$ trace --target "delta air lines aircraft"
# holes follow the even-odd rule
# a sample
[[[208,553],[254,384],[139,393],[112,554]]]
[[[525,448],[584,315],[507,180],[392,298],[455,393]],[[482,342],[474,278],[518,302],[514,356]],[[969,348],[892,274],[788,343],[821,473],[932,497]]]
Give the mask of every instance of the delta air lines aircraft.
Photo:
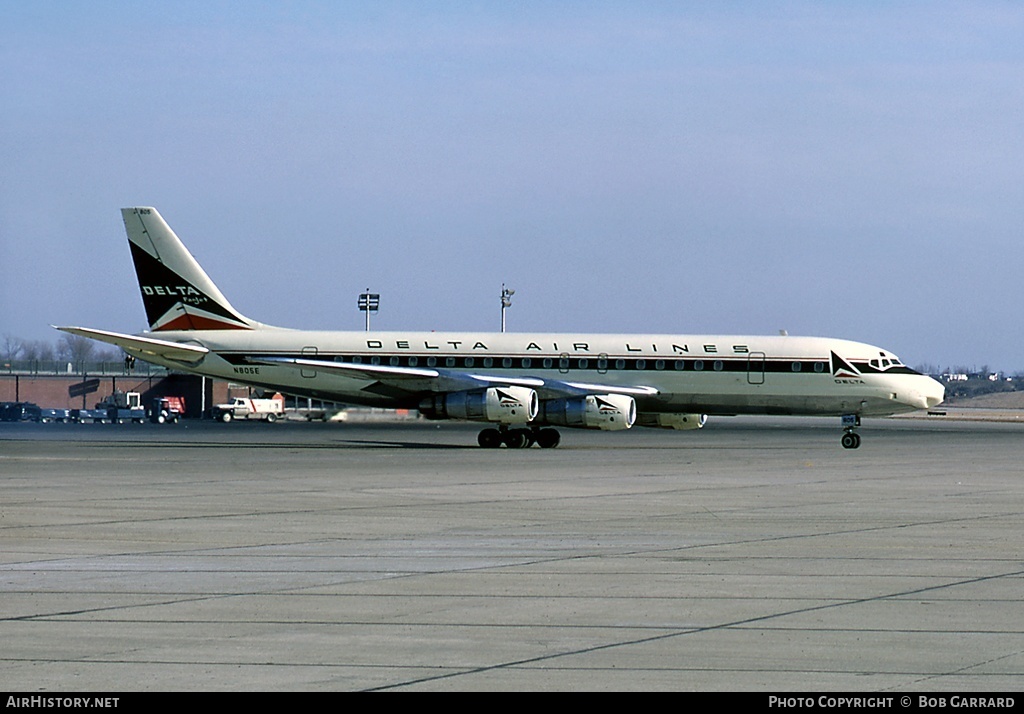
[[[307,397],[365,406],[415,409],[428,419],[455,419],[486,423],[477,440],[482,447],[556,447],[560,441],[559,427],[616,431],[638,426],[686,430],[702,428],[709,414],[831,415],[841,417],[842,447],[858,448],[860,418],[931,408],[943,401],[944,389],[940,383],[907,367],[890,351],[854,341],[813,337],[646,334],[366,332],[305,331],[268,326],[244,316],[233,307],[154,208],[138,207],[121,209],[150,330],[136,335],[79,327],[56,328],[117,346],[130,355],[168,368]]]

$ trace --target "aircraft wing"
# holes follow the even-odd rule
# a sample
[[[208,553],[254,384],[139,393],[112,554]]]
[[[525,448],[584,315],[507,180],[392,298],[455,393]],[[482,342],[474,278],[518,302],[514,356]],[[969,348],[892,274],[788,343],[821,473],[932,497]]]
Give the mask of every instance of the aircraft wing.
[[[399,367],[380,365],[345,363],[301,358],[262,356],[249,358],[250,362],[255,363],[299,368],[305,370],[314,370],[332,372],[353,378],[378,379],[382,377],[391,377],[397,379],[412,379],[435,378],[440,377],[440,373],[437,369],[427,368]]]
[[[627,386],[563,381],[533,377],[518,377],[444,369],[346,363],[300,358],[267,356],[249,358],[252,363],[265,364],[328,372],[357,379],[374,380],[403,390],[442,393],[496,385],[530,387],[536,389],[543,398],[552,398],[593,394],[621,394],[633,396],[657,395],[659,391],[653,387],[641,386]]]
[[[547,384],[562,385],[566,392],[578,394],[592,394],[597,393],[630,395],[631,396],[651,396],[659,394],[661,390],[648,386],[631,386],[609,385],[593,383],[573,382],[567,382],[555,380],[546,380]]]
[[[115,345],[131,353],[138,354],[144,358],[148,355],[186,363],[197,363],[211,351],[198,345],[172,342],[158,339],[89,328],[65,326],[53,326],[54,328],[71,334],[96,340]]]

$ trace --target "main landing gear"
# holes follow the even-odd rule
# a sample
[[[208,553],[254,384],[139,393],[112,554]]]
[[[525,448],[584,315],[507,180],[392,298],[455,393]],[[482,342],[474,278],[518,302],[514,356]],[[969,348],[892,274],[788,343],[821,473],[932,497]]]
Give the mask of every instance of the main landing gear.
[[[858,449],[862,441],[860,435],[856,433],[855,429],[860,426],[860,416],[856,414],[842,415],[842,420],[843,434],[841,438],[841,445],[847,449]]]
[[[528,448],[535,444],[543,448],[553,448],[558,446],[560,442],[560,434],[556,429],[535,427],[511,429],[503,425],[497,428],[485,428],[478,434],[478,444],[484,448],[498,448],[503,444],[509,448]]]

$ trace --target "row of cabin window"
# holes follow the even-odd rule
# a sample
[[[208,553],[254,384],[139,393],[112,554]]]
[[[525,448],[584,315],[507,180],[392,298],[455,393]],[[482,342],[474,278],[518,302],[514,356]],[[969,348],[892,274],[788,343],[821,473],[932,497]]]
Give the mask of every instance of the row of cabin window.
[[[708,368],[715,371],[747,371],[748,366],[758,370],[763,363],[755,362],[748,365],[746,361],[657,359],[651,360],[644,359],[532,358],[452,357],[438,357],[430,356],[422,359],[416,356],[393,356],[386,358],[375,355],[367,357],[356,355],[348,358],[338,357],[336,361],[360,364],[418,367],[445,367],[523,369],[595,369],[599,371],[616,370],[668,370],[683,371],[688,368],[694,371],[702,371]],[[825,370],[825,362],[790,362],[790,370],[794,372],[811,371],[822,374]]]

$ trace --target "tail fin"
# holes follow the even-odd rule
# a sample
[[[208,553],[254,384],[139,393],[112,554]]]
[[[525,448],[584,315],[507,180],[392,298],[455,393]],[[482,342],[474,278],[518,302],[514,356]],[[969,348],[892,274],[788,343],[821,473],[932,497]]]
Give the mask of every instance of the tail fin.
[[[235,310],[154,207],[122,208],[122,214],[150,328],[154,331],[251,329],[261,326]]]

